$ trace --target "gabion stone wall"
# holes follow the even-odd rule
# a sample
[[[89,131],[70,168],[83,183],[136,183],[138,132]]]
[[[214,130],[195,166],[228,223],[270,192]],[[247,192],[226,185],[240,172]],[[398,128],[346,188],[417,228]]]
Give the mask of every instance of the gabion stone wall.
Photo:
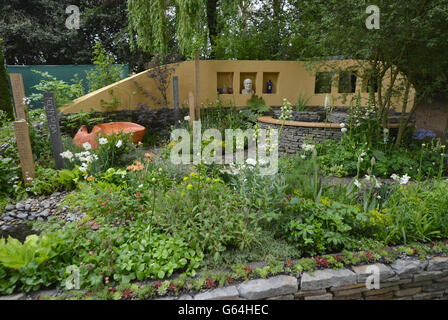
[[[320,143],[329,139],[340,140],[342,136],[341,128],[328,128],[312,127],[311,121],[306,121],[310,123],[310,127],[286,125],[277,124],[267,123],[259,120],[260,128],[267,130],[271,128],[278,130],[281,134],[279,137],[279,154],[294,154],[301,149],[301,146],[305,143]]]

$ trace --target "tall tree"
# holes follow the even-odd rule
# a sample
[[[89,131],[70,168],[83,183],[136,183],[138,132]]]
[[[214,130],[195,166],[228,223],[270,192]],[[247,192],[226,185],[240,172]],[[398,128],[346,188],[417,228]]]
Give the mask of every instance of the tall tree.
[[[11,120],[14,119],[14,112],[12,102],[11,95],[8,84],[7,76],[7,72],[4,64],[3,47],[3,41],[0,37],[0,110],[5,111],[7,115]]]
[[[401,1],[391,0],[375,1],[333,0],[317,1],[306,0],[296,3],[301,15],[297,22],[298,28],[303,32],[298,35],[306,44],[304,53],[310,55],[318,53],[322,56],[331,56],[340,55],[368,61],[372,76],[376,78],[378,84],[384,84],[386,74],[389,85],[385,88],[379,85],[376,100],[385,121],[391,98],[394,93],[394,88],[399,82],[399,74],[403,74],[405,78],[402,84],[403,90],[403,113],[397,144],[399,146],[403,132],[420,102],[426,99],[436,92],[448,92],[447,76],[448,72],[448,60],[446,59],[448,50],[448,0],[411,0]],[[380,29],[367,29],[366,20],[370,13],[366,13],[367,7],[373,4],[379,6]],[[416,96],[408,117],[404,117],[410,86],[416,90]],[[306,52],[308,47],[311,52]]]
[[[7,64],[90,64],[93,55],[91,49],[97,40],[101,45],[114,55],[115,63],[129,63],[131,68],[142,69],[144,64],[150,60],[151,55],[138,50],[130,51],[130,36],[127,31],[127,0],[30,0],[26,1],[8,0],[3,0],[0,15],[0,35],[5,41],[5,56]],[[65,11],[69,5],[77,5],[80,10],[80,29],[69,30],[64,23],[69,15]]]

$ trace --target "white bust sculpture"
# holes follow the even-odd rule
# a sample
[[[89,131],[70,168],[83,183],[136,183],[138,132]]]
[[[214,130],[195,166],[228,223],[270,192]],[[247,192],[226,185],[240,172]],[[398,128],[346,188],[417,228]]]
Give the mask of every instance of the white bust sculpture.
[[[243,83],[244,85],[244,89],[242,90],[242,94],[254,94],[254,90],[252,88],[252,80],[248,78],[249,79],[245,79]]]

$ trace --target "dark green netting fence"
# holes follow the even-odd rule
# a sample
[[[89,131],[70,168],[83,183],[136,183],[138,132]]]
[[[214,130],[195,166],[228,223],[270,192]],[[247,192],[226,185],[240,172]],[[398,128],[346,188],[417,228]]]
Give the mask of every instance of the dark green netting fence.
[[[95,68],[95,65],[37,65],[25,66],[7,65],[7,73],[18,73],[22,74],[24,86],[25,94],[27,97],[34,93],[41,93],[32,87],[36,85],[44,78],[40,74],[32,72],[31,70],[36,70],[40,72],[46,72],[51,75],[70,84],[76,73],[80,79],[83,79],[83,84],[86,94],[88,91],[86,75],[86,71],[89,71]],[[123,65],[121,78],[129,77],[129,66],[127,65]],[[33,108],[42,108],[43,106],[42,102],[33,102]]]

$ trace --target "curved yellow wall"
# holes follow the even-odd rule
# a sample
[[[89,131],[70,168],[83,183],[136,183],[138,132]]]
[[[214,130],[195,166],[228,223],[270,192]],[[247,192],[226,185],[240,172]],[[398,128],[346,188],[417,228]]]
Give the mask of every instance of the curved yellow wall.
[[[240,93],[244,78],[248,77],[254,79],[255,95],[262,96],[267,106],[281,106],[284,97],[295,104],[300,93],[304,93],[310,98],[308,105],[313,106],[324,105],[326,95],[333,96],[335,107],[344,106],[349,106],[350,100],[358,94],[338,94],[337,80],[333,85],[329,94],[315,94],[315,70],[324,71],[331,64],[343,69],[352,66],[358,67],[362,65],[359,61],[349,60],[310,64],[306,62],[294,61],[260,61],[228,60],[209,60],[200,62],[199,74],[200,82],[200,99],[203,107],[215,103],[218,96],[217,89],[221,84],[232,84],[234,94],[221,94],[220,98],[224,105],[246,106],[249,95],[244,95]],[[109,111],[102,104],[101,100],[112,102],[111,89],[115,97],[121,101],[121,106],[112,110],[121,110],[138,109],[141,105],[153,109],[162,108],[144,93],[138,91],[138,85],[158,98],[161,96],[157,89],[157,83],[147,76],[147,70],[77,99],[71,104],[61,108],[61,112],[66,114],[96,110],[101,111]],[[172,76],[177,76],[179,80],[179,104],[187,106],[189,92],[195,92],[195,64],[193,60],[171,65],[175,70]],[[263,92],[268,79],[273,79],[275,93],[269,94]],[[168,93],[169,107],[173,108],[173,86],[170,82]],[[401,110],[401,101],[398,96],[392,99],[392,104],[395,109]],[[366,105],[369,93],[361,92],[362,104]],[[358,77],[356,85],[356,92],[362,87],[362,80]],[[408,107],[412,105],[413,92]]]

